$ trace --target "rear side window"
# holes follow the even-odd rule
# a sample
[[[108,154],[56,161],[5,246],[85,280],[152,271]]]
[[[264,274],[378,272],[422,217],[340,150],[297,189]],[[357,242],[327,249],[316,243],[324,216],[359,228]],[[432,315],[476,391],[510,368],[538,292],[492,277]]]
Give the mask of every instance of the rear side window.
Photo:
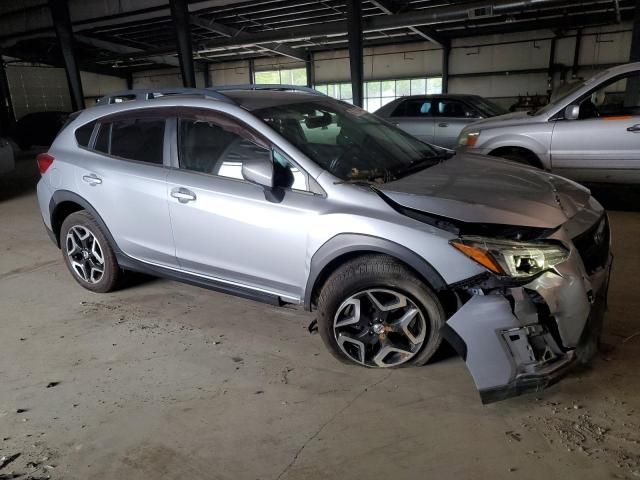
[[[455,100],[443,99],[437,101],[434,110],[434,114],[437,116],[455,118],[470,118],[476,115],[474,111],[461,102]]]
[[[432,101],[428,99],[410,99],[403,102],[395,109],[391,115],[393,117],[416,117],[431,116]]]
[[[79,146],[87,148],[89,144],[94,128],[97,122],[95,121],[89,123],[82,126],[75,130],[75,136]]]
[[[163,152],[165,120],[161,118],[128,118],[115,120],[111,122],[101,124],[96,139],[95,150],[126,159],[141,161],[154,164],[163,164]]]

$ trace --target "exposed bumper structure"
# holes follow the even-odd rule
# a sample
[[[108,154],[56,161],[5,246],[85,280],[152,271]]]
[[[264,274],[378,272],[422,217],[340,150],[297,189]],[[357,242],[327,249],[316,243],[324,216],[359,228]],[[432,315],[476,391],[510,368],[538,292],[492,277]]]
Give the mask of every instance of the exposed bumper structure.
[[[489,403],[525,393],[541,390],[561,378],[576,361],[587,362],[595,354],[605,309],[612,258],[609,247],[610,239],[607,219],[601,210],[586,210],[556,232],[553,237],[570,246],[570,255],[566,261],[525,285],[513,287],[487,288],[481,285],[465,290],[472,296],[447,322],[442,333],[463,357],[479,391],[483,403]]]

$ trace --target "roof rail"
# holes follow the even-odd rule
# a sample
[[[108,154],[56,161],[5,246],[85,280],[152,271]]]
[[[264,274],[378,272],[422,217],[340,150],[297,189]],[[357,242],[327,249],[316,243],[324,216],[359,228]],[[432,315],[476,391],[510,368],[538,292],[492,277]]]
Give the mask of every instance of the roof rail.
[[[262,90],[285,91],[297,91],[319,95],[326,96],[326,95],[310,87],[286,84],[238,84],[234,85],[212,86],[210,89],[217,92],[236,90]]]
[[[198,95],[202,95],[206,97],[213,98],[229,103],[235,103],[232,99],[212,89],[198,88],[161,88],[159,89],[137,89],[127,90],[111,93],[102,97],[97,100],[96,105],[101,105],[119,103],[124,101],[143,100],[148,100],[165,96],[191,94]]]
[[[283,84],[240,84],[238,85],[229,85],[207,88],[171,88],[149,89],[137,89],[127,90],[111,93],[102,97],[97,100],[96,105],[102,105],[118,103],[126,101],[131,101],[148,100],[165,96],[194,94],[235,104],[237,102],[220,92],[228,91],[247,90],[297,91],[323,96],[327,96],[326,95],[309,87]]]

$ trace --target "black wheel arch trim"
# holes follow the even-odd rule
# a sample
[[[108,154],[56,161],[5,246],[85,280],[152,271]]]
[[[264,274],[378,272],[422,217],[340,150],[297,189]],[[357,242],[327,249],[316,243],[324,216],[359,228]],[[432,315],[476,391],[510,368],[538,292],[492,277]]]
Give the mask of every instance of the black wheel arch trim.
[[[49,214],[52,221],[57,206],[64,202],[74,202],[90,213],[97,223],[108,241],[116,256],[117,262],[120,268],[145,274],[169,279],[252,300],[273,305],[281,305],[285,302],[279,296],[247,288],[193,275],[187,272],[183,272],[148,264],[130,257],[119,248],[106,224],[92,205],[82,197],[75,193],[65,190],[58,190],[53,195],[49,204]],[[48,233],[56,245],[60,248],[59,234],[47,228]]]
[[[49,205],[49,214],[56,245],[60,248],[60,243],[59,232],[56,232],[53,223],[54,215],[57,207],[64,202],[72,202],[81,206],[84,210],[88,211],[97,223],[109,242],[112,249],[117,256],[124,255],[112,236],[110,231],[101,217],[92,205],[85,199],[76,193],[66,190],[57,190],[52,196]]]
[[[413,269],[427,281],[431,287],[437,291],[447,288],[447,283],[430,263],[413,251],[399,244],[389,240],[371,235],[350,233],[343,233],[333,237],[326,242],[316,251],[311,259],[309,273],[306,284],[304,296],[304,309],[311,311],[312,307],[312,296],[317,282],[325,268],[334,260],[346,254],[361,252],[373,252],[386,254],[403,262]]]

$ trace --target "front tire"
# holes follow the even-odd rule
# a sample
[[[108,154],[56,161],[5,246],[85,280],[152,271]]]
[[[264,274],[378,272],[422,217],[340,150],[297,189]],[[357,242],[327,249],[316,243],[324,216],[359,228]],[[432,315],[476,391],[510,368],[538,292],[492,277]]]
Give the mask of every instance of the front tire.
[[[331,274],[321,290],[318,301],[318,326],[321,337],[331,353],[342,362],[377,368],[400,367],[425,364],[436,352],[442,341],[440,330],[445,321],[443,308],[432,290],[407,267],[389,256],[373,254],[361,256],[347,262]]]
[[[64,261],[73,277],[80,285],[91,291],[99,293],[105,293],[116,289],[120,280],[121,272],[114,253],[106,237],[95,220],[87,211],[82,210],[70,214],[63,222],[60,233],[60,243]]]

